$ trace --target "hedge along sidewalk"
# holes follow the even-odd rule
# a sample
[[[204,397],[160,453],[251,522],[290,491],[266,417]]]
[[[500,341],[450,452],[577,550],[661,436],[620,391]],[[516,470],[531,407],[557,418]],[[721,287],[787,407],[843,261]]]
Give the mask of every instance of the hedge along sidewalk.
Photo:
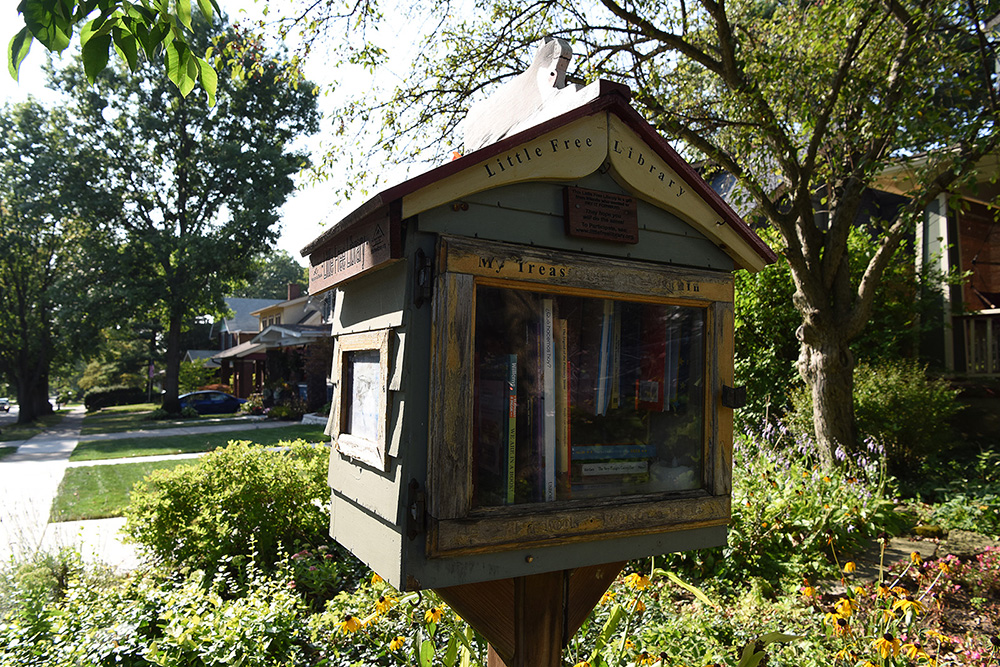
[[[105,434],[79,443],[70,458],[71,462],[167,455],[210,451],[234,441],[250,440],[261,446],[275,445],[281,442],[301,439],[310,442],[322,442],[329,438],[324,433],[325,426],[321,424],[304,424],[293,422],[255,422],[251,424],[242,423],[169,429],[169,433],[159,432],[133,432]]]

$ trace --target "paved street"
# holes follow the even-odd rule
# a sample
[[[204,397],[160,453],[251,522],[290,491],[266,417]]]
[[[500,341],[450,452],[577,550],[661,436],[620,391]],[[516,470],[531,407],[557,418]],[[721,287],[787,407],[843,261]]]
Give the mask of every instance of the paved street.
[[[63,546],[74,546],[88,560],[97,560],[125,568],[133,567],[139,560],[134,548],[121,543],[117,533],[125,521],[121,518],[57,523],[48,522],[52,502],[69,463],[69,457],[79,441],[84,412],[81,407],[72,411],[57,425],[27,440],[0,443],[5,446],[18,446],[18,452],[0,461],[0,562],[30,554],[41,548],[52,552]],[[224,424],[87,436],[86,439],[108,439],[132,437],[157,437],[217,431],[244,430],[250,428],[276,428],[291,425],[287,422],[267,422],[255,421]],[[90,465],[111,463],[104,461],[89,463]],[[153,459],[146,457],[132,461]]]

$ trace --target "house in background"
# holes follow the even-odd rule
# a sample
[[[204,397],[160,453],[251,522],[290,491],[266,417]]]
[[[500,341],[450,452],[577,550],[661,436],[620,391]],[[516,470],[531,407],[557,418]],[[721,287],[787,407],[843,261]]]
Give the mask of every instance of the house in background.
[[[316,410],[329,400],[328,376],[332,357],[332,346],[329,298],[303,295],[299,285],[289,284],[286,301],[254,299],[225,299],[235,316],[224,321],[222,332],[223,350],[212,357],[222,365],[222,383],[232,384],[237,397],[245,398],[254,393],[264,393],[266,400],[285,400],[296,396],[304,401],[308,410]]]
[[[251,342],[260,331],[260,322],[254,314],[261,309],[281,303],[281,300],[226,297],[224,300],[231,314],[219,323],[220,351],[212,357],[221,367],[221,380],[223,384],[232,385],[235,396],[243,398],[260,391],[264,384],[266,355],[264,345]]]
[[[944,275],[957,270],[968,276],[959,284],[942,286],[941,320],[926,339],[924,354],[942,367],[948,375],[976,378],[1000,377],[1000,223],[998,206],[993,203],[1000,195],[1000,185],[996,182],[1000,161],[1000,156],[994,155],[979,161],[977,182],[956,189],[935,199],[927,208],[916,232],[917,269],[934,266]],[[889,193],[904,194],[910,187],[913,171],[922,165],[912,163],[887,170],[877,184],[879,188]]]

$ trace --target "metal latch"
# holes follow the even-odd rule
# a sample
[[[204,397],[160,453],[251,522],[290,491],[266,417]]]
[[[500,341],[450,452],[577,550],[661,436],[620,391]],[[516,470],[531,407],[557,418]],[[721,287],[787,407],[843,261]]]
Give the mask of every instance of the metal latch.
[[[408,488],[407,513],[406,521],[407,523],[407,537],[411,540],[415,539],[419,534],[425,530],[425,492],[421,489],[419,484],[415,479],[411,479]]]
[[[724,407],[735,409],[743,408],[746,404],[746,386],[734,387],[723,385],[722,390],[722,403]]]
[[[430,302],[432,293],[432,278],[433,268],[431,259],[424,253],[423,249],[418,248],[415,254],[414,259],[413,290],[413,300],[415,307],[419,308],[425,303]]]

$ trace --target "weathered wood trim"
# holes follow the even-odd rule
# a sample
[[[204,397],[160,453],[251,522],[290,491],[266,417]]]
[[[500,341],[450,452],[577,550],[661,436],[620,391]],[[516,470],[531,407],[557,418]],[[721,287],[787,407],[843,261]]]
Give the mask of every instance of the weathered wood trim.
[[[733,423],[733,409],[723,406],[721,400],[721,385],[735,386],[734,357],[735,353],[734,334],[734,304],[730,302],[716,303],[713,308],[714,315],[719,321],[720,334],[718,339],[720,347],[717,366],[719,374],[720,389],[717,407],[717,434],[716,461],[714,462],[715,476],[713,490],[716,495],[730,495],[732,491]]]
[[[606,257],[594,257],[503,243],[449,236],[444,238],[447,251],[442,258],[442,271],[466,274],[490,280],[517,280],[521,289],[530,289],[532,285],[538,285],[562,294],[573,294],[573,289],[588,290],[586,295],[599,297],[604,295],[638,301],[648,300],[663,303],[673,300],[682,305],[707,305],[713,301],[733,301],[733,282],[731,274],[724,272],[664,266]],[[486,284],[486,280],[478,280],[479,284]]]
[[[333,447],[343,455],[364,463],[383,472],[388,469],[387,438],[389,415],[389,349],[390,329],[378,331],[338,335],[335,340],[333,375],[335,390],[330,422]],[[350,352],[372,350],[379,352],[381,390],[379,394],[377,433],[375,442],[363,439],[345,432],[346,424],[346,413],[343,403],[351,398],[344,394],[344,373],[345,355]]]
[[[529,506],[516,513],[509,510],[503,515],[446,520],[432,518],[430,523],[429,556],[452,556],[494,552],[542,546],[551,546],[606,539],[638,536],[711,526],[727,525],[730,515],[730,498],[726,496],[710,496],[706,495],[697,498],[663,499],[657,501],[605,503],[571,509],[556,509],[551,502],[541,507]]]
[[[472,354],[474,319],[474,285],[472,276],[451,273],[438,275],[433,300],[434,312],[431,351],[430,395],[433,399],[429,416],[428,469],[429,513],[440,518],[453,519],[465,516],[471,505],[472,470],[471,459],[473,392]]]

